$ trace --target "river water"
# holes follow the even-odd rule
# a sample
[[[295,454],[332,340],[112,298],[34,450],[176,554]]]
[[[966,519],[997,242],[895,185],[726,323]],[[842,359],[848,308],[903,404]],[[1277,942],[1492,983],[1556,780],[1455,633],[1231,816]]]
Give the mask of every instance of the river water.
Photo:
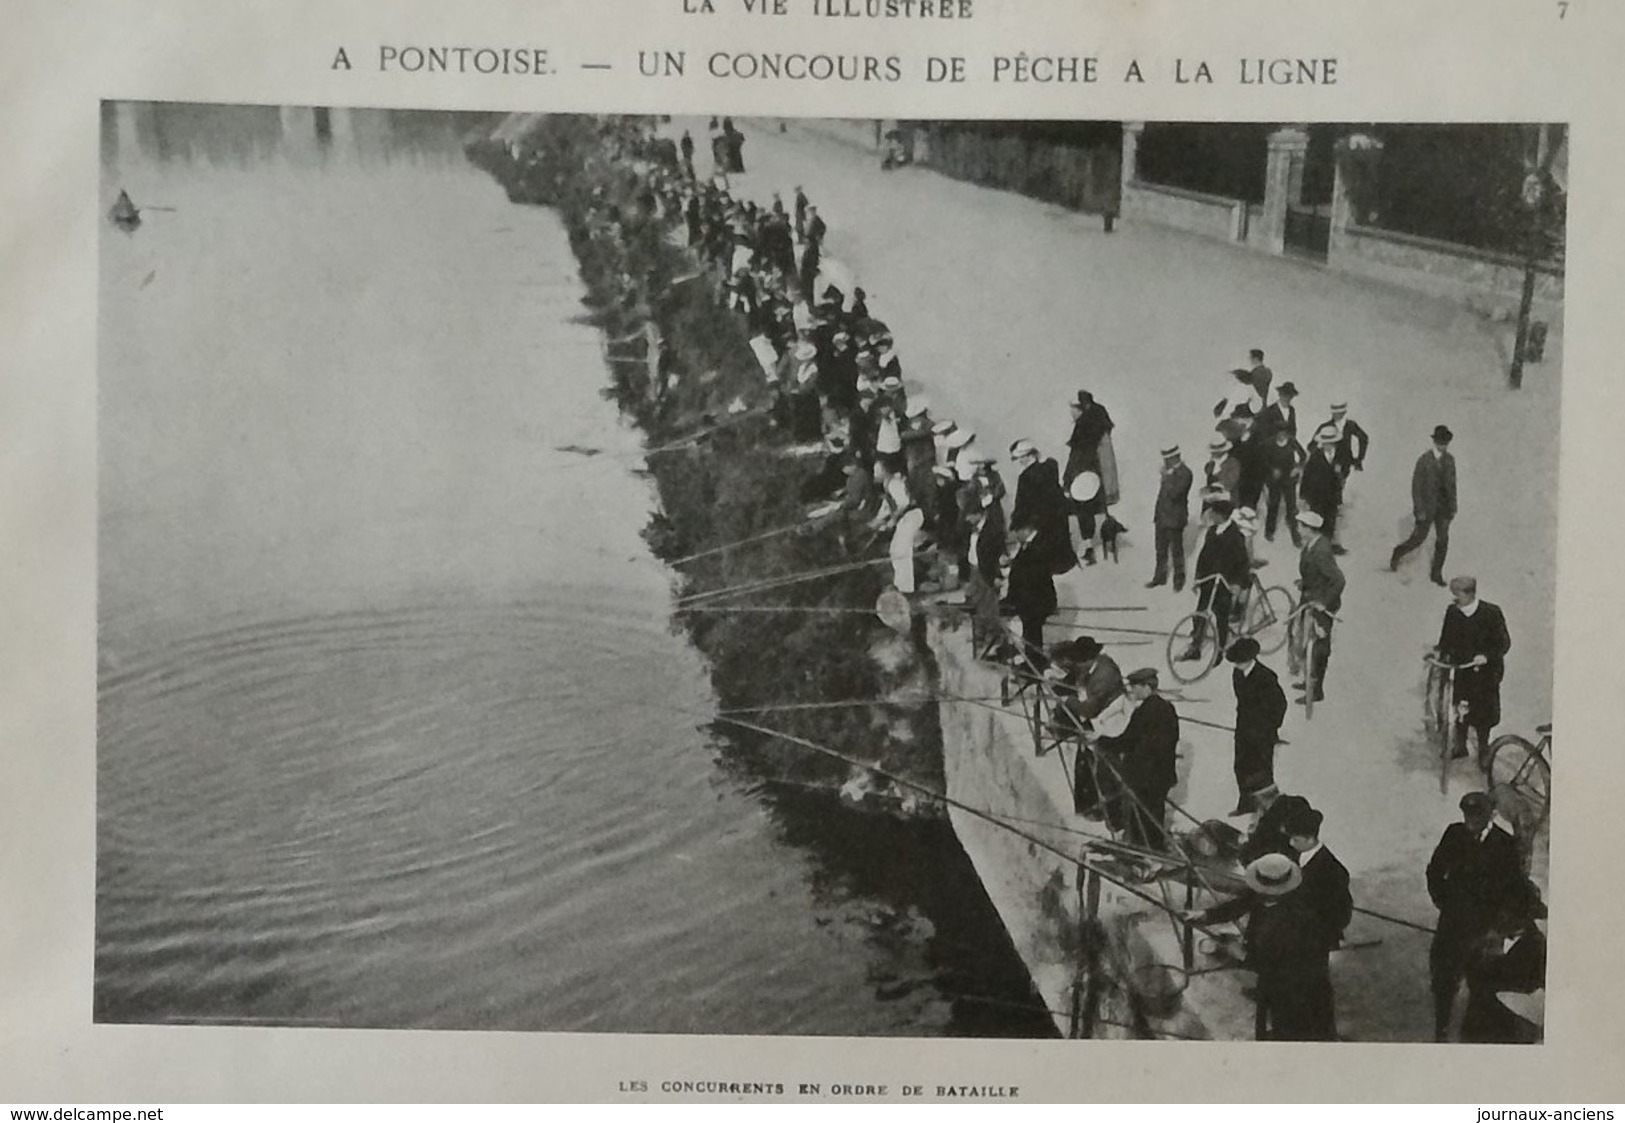
[[[100,507],[98,835],[95,1015],[101,1021],[732,1033],[1028,1035],[1050,1032],[994,914],[947,827],[850,811],[826,793],[776,788],[751,775],[705,722],[715,706],[705,663],[671,627],[671,576],[638,537],[656,500],[638,469],[639,436],[600,395],[607,379],[598,331],[579,321],[581,289],[563,230],[552,211],[515,206],[459,153],[459,121],[433,114],[337,114],[314,139],[305,118],[268,109],[169,106],[108,112],[103,207],[123,188],[147,211],[133,234],[105,224],[100,249]]]

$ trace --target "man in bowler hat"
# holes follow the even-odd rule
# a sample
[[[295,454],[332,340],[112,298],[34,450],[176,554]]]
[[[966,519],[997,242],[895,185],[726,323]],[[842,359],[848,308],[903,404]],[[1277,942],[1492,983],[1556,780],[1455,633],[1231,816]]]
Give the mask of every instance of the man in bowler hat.
[[[1429,577],[1436,585],[1445,585],[1442,570],[1449,546],[1449,526],[1457,511],[1456,464],[1449,450],[1454,435],[1446,425],[1439,425],[1432,431],[1433,447],[1418,458],[1413,471],[1412,488],[1414,527],[1409,537],[1393,549],[1389,562],[1390,571],[1397,570],[1400,561],[1424,542],[1431,528],[1434,533],[1434,546]]]
[[[1280,729],[1288,709],[1287,699],[1276,674],[1258,660],[1260,645],[1250,637],[1242,637],[1229,646],[1226,657],[1234,666],[1232,681],[1237,704],[1234,740],[1234,771],[1238,792],[1238,802],[1234,814],[1250,812],[1254,793],[1274,783],[1273,760]]]

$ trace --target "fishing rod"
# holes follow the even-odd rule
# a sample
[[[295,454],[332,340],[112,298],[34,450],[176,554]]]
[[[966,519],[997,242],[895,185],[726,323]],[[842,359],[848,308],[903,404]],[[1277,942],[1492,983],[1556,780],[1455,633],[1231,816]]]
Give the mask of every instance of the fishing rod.
[[[800,583],[883,565],[893,564],[897,559],[886,556],[861,561],[838,564],[800,573],[768,578],[758,581],[716,590],[710,590],[680,598],[675,603],[675,607],[682,608],[724,597],[766,591]],[[912,552],[910,560],[921,558],[934,553],[934,549],[929,548]]]
[[[801,530],[812,525],[811,520],[805,520],[739,540],[714,547],[667,562],[670,566],[678,566],[726,552],[743,546],[757,543]]]

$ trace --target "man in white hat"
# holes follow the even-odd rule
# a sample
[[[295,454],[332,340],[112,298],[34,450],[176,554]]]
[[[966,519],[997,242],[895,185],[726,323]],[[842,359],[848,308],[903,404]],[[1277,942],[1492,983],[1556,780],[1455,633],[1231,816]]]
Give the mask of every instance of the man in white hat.
[[[1335,615],[1340,609],[1345,580],[1330,543],[1323,533],[1324,521],[1314,510],[1299,513],[1298,522],[1303,530],[1304,542],[1299,561],[1299,579],[1301,604],[1314,606],[1317,611],[1303,618],[1300,625],[1318,628],[1321,641],[1317,646],[1313,668],[1296,668],[1299,674],[1308,673],[1305,696],[1297,699],[1300,704],[1304,702],[1308,691],[1307,682],[1313,682],[1313,702],[1323,701],[1325,679]]]
[[[1330,427],[1336,434],[1334,461],[1339,477],[1345,481],[1351,471],[1362,471],[1369,444],[1369,436],[1357,423],[1347,416],[1347,402],[1336,402],[1330,406],[1331,417],[1320,428]]]
[[[1242,872],[1246,893],[1205,910],[1189,910],[1183,917],[1203,926],[1246,918],[1245,966],[1257,973],[1255,1035],[1260,1040],[1297,1041],[1331,1041],[1336,1039],[1334,1009],[1324,925],[1299,891],[1303,878],[1301,868],[1288,856],[1271,852],[1256,859]]]
[[[1163,449],[1159,488],[1154,507],[1155,571],[1146,588],[1159,587],[1167,582],[1171,564],[1174,593],[1182,591],[1186,579],[1185,568],[1184,535],[1189,521],[1189,495],[1193,480],[1191,470],[1184,464],[1179,447],[1175,445]]]
[[[1208,496],[1221,489],[1232,503],[1237,502],[1240,488],[1241,464],[1232,454],[1231,442],[1222,435],[1215,435],[1208,447],[1209,458],[1204,467],[1206,487],[1203,495]],[[1212,503],[1212,498],[1204,498],[1203,511],[1210,510]]]
[[[1323,534],[1331,543],[1332,553],[1340,555],[1345,552],[1336,542],[1336,524],[1342,501],[1343,479],[1336,468],[1335,457],[1339,439],[1337,431],[1329,426],[1322,426],[1316,433],[1314,450],[1310,453],[1303,467],[1299,491],[1303,506],[1321,517]]]

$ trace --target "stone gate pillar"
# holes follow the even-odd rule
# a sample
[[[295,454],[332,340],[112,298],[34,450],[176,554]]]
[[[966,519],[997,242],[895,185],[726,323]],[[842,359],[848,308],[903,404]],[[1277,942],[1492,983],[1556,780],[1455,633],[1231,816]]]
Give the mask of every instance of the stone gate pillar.
[[[1295,124],[1284,127],[1269,136],[1264,199],[1260,221],[1261,245],[1269,251],[1278,254],[1284,252],[1287,211],[1290,206],[1301,202],[1303,172],[1309,141],[1308,126]]]
[[[1139,143],[1145,127],[1145,121],[1125,121],[1122,125],[1122,145],[1120,179],[1123,197],[1126,198],[1131,187],[1138,179],[1137,162]]]

